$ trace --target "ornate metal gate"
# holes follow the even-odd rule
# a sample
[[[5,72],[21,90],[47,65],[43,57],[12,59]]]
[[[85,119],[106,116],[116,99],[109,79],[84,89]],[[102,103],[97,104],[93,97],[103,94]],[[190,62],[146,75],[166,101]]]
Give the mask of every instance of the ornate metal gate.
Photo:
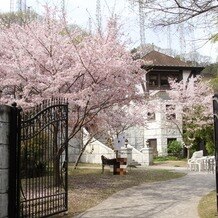
[[[18,217],[45,217],[59,213],[64,212],[68,210],[68,197],[67,193],[68,189],[67,184],[68,156],[68,103],[62,99],[53,99],[51,100],[47,100],[26,113],[21,112],[20,115],[21,120],[20,125],[20,137],[19,162],[19,177],[18,188],[19,192],[18,205]]]

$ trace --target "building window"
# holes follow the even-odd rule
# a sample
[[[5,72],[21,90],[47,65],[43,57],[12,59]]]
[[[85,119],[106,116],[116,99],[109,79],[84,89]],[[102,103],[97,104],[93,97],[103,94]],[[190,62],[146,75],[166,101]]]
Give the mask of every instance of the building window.
[[[151,74],[149,77],[149,86],[153,87],[157,87],[158,85],[158,75],[156,74]]]
[[[177,140],[177,138],[167,138],[167,145],[169,146],[172,142]]]
[[[175,106],[176,105],[166,105],[166,118],[167,120],[171,120],[176,119]]]
[[[169,87],[169,82],[168,81],[169,77],[165,75],[161,75],[160,78],[160,86],[164,87],[162,86],[166,87]]]
[[[156,72],[152,72],[148,73],[147,80],[148,80],[148,84],[150,89],[168,89],[170,88],[168,80],[170,79],[168,78],[174,79],[178,82],[180,81],[182,77],[182,73],[178,71],[177,73],[175,72],[168,72],[162,71],[158,71]]]
[[[155,113],[153,112],[148,112],[147,115],[149,121],[154,120],[155,120]]]

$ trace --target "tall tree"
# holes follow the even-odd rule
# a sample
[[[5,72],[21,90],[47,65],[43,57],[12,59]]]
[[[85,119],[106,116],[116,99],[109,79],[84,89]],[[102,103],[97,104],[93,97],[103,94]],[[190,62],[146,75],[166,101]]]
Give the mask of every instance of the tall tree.
[[[119,42],[119,30],[115,20],[110,20],[106,29],[103,35],[90,35],[81,37],[82,33],[77,29],[69,30],[68,25],[63,18],[58,19],[56,13],[51,9],[46,9],[46,13],[41,21],[34,20],[23,26],[17,24],[13,24],[8,28],[3,28],[0,34],[0,84],[2,92],[1,103],[10,103],[14,101],[26,108],[34,105],[42,100],[53,96],[58,97],[64,97],[69,99],[70,111],[70,137],[73,137],[82,127],[86,125],[101,111],[111,107],[117,104],[121,105],[127,105],[133,100],[138,98],[137,88],[135,87],[142,75],[141,65],[141,61],[137,60],[133,60],[131,54],[126,50],[125,43]]]
[[[165,0],[167,1],[159,0],[128,0],[135,3],[143,2],[144,9],[144,13],[146,13],[147,22],[149,26],[166,26],[183,23],[187,23],[189,22],[196,27],[201,28],[207,28],[208,31],[204,31],[210,34],[209,39],[217,39],[217,29],[216,31],[217,22],[218,2],[215,0]],[[214,32],[209,32],[210,29]]]
[[[75,163],[75,167],[77,166],[82,155],[86,148],[89,143],[95,141],[93,140],[98,140],[114,150],[116,150],[115,142],[122,133],[129,128],[133,126],[145,126],[147,118],[145,115],[147,114],[148,106],[142,98],[140,103],[139,98],[136,105],[134,99],[129,106],[123,106],[123,104],[114,104],[113,107],[107,108],[101,111],[84,127],[88,130],[88,135],[85,130],[80,132],[82,133],[81,136],[83,140],[84,134],[86,139],[85,141],[84,139],[81,147],[80,152]],[[91,151],[92,153],[94,150],[94,146]]]
[[[195,17],[199,17],[197,18],[201,20],[201,22],[204,17],[208,20],[204,21],[209,24],[211,23],[209,22],[215,23],[217,22],[216,18],[217,14],[218,4],[216,0],[182,0],[184,1],[178,0],[169,0],[165,1],[157,0],[129,0],[132,2],[143,2],[147,11],[153,14],[154,13],[159,15],[159,17],[152,17],[154,22],[154,24],[161,25],[177,24],[182,22],[187,21]]]
[[[175,113],[182,114],[182,126],[178,119],[177,121],[173,116],[170,120],[172,122],[177,126],[183,138],[184,145],[188,150],[188,158],[189,156],[189,151],[192,146],[198,131],[203,129],[209,125],[213,124],[212,99],[213,91],[209,83],[210,82],[203,81],[201,77],[194,77],[196,78],[191,77],[187,83],[183,81],[180,82],[170,81],[171,89],[168,93],[176,106],[172,107],[171,110],[168,110],[169,115]]]

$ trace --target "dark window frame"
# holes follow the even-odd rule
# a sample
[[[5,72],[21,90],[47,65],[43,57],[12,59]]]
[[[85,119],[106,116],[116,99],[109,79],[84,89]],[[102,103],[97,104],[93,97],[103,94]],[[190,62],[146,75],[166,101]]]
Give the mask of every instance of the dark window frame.
[[[147,80],[148,85],[149,89],[163,89],[165,90],[170,88],[168,81],[169,78],[174,78],[178,81],[180,81],[182,78],[182,71],[177,71],[179,72],[173,71],[163,71],[159,70],[161,71],[153,71],[148,73]],[[156,79],[154,78],[155,76],[156,78]]]
[[[166,119],[169,120],[174,120],[178,117],[176,117],[176,113],[174,112],[169,114],[167,113],[170,109],[168,108],[173,107],[173,111],[174,110],[176,109],[176,105],[168,104],[166,106]]]
[[[147,115],[148,121],[155,121],[156,120],[156,116],[155,112],[148,112]]]
[[[159,82],[158,75],[158,74],[153,73],[149,75],[149,81],[148,79],[149,85],[149,87],[158,87]],[[156,79],[153,78],[152,80],[152,77],[156,77]]]

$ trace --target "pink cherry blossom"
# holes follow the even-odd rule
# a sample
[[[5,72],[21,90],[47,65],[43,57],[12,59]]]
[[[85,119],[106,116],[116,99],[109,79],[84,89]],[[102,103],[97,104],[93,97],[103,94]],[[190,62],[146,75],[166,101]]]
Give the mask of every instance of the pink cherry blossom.
[[[133,99],[137,99],[138,95],[136,85],[142,76],[141,64],[141,60],[134,60],[126,47],[125,43],[121,42],[119,28],[116,20],[110,19],[107,27],[102,35],[97,34],[91,35],[85,34],[78,28],[70,28],[65,19],[58,19],[54,10],[50,10],[46,7],[45,13],[42,19],[33,21],[22,26],[17,24],[13,24],[8,28],[1,29],[0,36],[0,88],[2,91],[2,96],[0,99],[1,104],[10,104],[15,101],[25,110],[39,103],[44,99],[55,97],[60,97],[67,98],[69,102],[70,114],[70,118],[69,122],[71,131],[70,137],[73,137],[82,127],[87,125],[99,114],[98,120],[106,118],[102,114],[108,110],[111,113],[110,118],[115,114],[119,114],[113,109],[108,109],[117,106],[122,107],[129,104]],[[112,118],[110,122],[115,122]]]

